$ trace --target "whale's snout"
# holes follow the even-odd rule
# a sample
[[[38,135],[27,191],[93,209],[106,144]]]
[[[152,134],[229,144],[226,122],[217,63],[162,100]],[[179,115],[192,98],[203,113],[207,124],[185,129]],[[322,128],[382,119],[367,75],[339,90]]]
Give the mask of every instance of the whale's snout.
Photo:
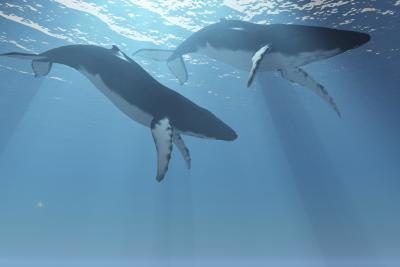
[[[226,124],[221,121],[218,126],[219,127],[214,128],[212,135],[213,136],[218,140],[229,141],[233,141],[233,140],[237,139],[238,136],[234,130]]]
[[[343,34],[341,36],[337,36],[340,44],[340,48],[345,51],[348,50],[360,47],[370,41],[371,37],[368,33],[357,32],[353,31],[342,31]]]
[[[357,39],[358,43],[357,41],[358,45],[356,46],[360,46],[370,41],[371,37],[368,33],[358,33],[358,39],[357,37],[358,41]]]
[[[232,141],[238,138],[238,136],[234,130],[227,126],[228,128],[225,132],[222,138],[220,139],[223,140],[228,141]]]

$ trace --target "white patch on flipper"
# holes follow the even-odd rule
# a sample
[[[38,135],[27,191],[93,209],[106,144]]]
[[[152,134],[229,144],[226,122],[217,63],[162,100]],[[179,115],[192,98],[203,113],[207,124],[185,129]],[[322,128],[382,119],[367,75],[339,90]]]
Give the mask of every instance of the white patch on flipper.
[[[52,63],[48,61],[34,60],[32,62],[32,69],[36,77],[46,76],[50,71],[52,66]]]
[[[157,172],[156,181],[162,181],[168,169],[168,165],[170,160],[172,151],[173,133],[173,129],[168,118],[164,118],[160,120],[153,120],[151,124],[151,130],[156,147],[157,151]]]
[[[151,121],[153,120],[153,116],[150,114],[145,112],[137,107],[132,105],[106,85],[103,81],[99,74],[94,75],[83,68],[77,70],[86,77],[118,108],[129,117],[139,123],[145,126],[150,127]]]
[[[290,69],[286,69],[280,70],[282,77],[290,81],[291,82],[296,83],[307,88],[311,90],[318,95],[327,103],[331,106],[338,115],[340,118],[341,116],[340,112],[339,110],[333,98],[332,98],[324,87],[316,81],[308,74],[303,70],[299,68],[294,68]]]
[[[167,64],[170,70],[178,80],[181,85],[182,85],[188,80],[188,76],[185,64],[183,59],[181,56],[167,62]]]
[[[271,48],[270,45],[265,45],[256,52],[252,58],[252,67],[250,71],[248,80],[247,85],[248,88],[252,83],[254,79],[256,73],[259,68],[261,62],[265,55],[270,49]]]
[[[173,138],[173,142],[177,147],[185,161],[188,169],[192,168],[191,167],[191,160],[190,153],[184,142],[182,138],[179,133],[174,132]]]

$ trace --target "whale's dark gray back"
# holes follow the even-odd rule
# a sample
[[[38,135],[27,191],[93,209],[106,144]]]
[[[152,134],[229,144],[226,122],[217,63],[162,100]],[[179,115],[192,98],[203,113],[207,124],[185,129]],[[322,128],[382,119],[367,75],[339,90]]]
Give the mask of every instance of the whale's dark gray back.
[[[221,22],[213,24],[202,29],[195,33],[179,46],[175,54],[184,54],[196,51],[197,48],[208,44],[213,47],[219,49],[242,50],[255,52],[267,44],[271,45],[272,51],[277,51],[286,54],[298,54],[302,52],[306,52],[323,51],[339,49],[343,52],[360,46],[370,40],[370,35],[365,33],[321,27],[298,25],[290,25],[280,24],[264,25],[241,21],[233,20],[222,20]]]
[[[155,85],[159,83],[138,64],[132,60],[132,61],[123,60],[123,58],[116,56],[116,51],[113,49],[109,49],[93,45],[68,45],[49,50],[41,54],[39,54],[49,58],[52,62],[66,65],[78,70],[83,67],[88,71],[95,74],[119,73],[123,75],[129,73],[130,78],[140,81],[139,85]]]

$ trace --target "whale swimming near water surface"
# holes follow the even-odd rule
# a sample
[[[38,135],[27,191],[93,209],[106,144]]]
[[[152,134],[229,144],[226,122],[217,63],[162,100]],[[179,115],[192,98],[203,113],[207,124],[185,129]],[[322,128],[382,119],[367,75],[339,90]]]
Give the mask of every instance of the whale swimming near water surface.
[[[157,181],[161,181],[166,173],[174,144],[175,144],[186,162],[188,168],[190,168],[191,160],[189,152],[181,136],[186,135],[205,138],[230,141],[237,138],[236,132],[209,111],[197,105],[181,95],[158,82],[116,46],[109,49],[92,45],[70,45],[52,49],[40,54],[31,54],[15,52],[0,54],[0,56],[4,56],[32,60],[32,68],[36,77],[47,75],[50,71],[53,63],[57,63],[69,66],[77,70],[85,76],[116,106],[130,118],[143,125],[150,128],[157,148]]]
[[[340,117],[340,113],[336,104],[325,88],[300,67],[313,62],[329,58],[367,43],[370,39],[370,35],[366,33],[313,26],[276,24],[264,25],[236,20],[227,20],[223,19],[219,22],[205,27],[191,35],[174,50],[150,49],[140,49],[133,54],[160,61],[166,61],[170,70],[182,84],[186,82],[188,77],[185,65],[182,56],[191,53],[201,53],[241,70],[249,72],[247,87],[251,85],[257,72],[278,71],[284,79],[305,87],[316,93],[335,110]]]

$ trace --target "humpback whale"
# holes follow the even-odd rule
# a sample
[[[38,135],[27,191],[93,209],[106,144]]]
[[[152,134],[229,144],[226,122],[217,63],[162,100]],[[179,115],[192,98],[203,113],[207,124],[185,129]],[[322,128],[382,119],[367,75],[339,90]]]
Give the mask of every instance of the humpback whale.
[[[47,75],[54,63],[62,64],[76,69],[85,76],[118,108],[131,119],[145,126],[150,128],[157,150],[157,181],[162,181],[167,171],[173,145],[177,147],[184,159],[189,169],[191,164],[191,157],[181,135],[186,135],[205,138],[230,141],[237,138],[236,132],[209,111],[197,105],[181,95],[158,82],[142,68],[115,45],[110,49],[92,45],[69,45],[52,49],[39,54],[32,54],[13,52],[0,54],[0,56],[4,56],[32,60],[32,67],[35,77]]]
[[[293,83],[306,87],[318,95],[334,109],[340,117],[340,112],[335,102],[324,87],[305,71],[301,67],[313,62],[329,58],[362,45],[370,40],[369,34],[359,32],[312,26],[276,24],[264,25],[236,20],[221,19],[221,21],[205,27],[191,35],[174,50],[150,49],[140,49],[133,54],[135,55],[160,61],[166,61],[170,70],[177,78],[181,84],[187,82],[188,76],[182,56],[188,54],[197,52],[232,66],[238,69],[249,72],[247,87],[251,85],[257,72],[276,71],[285,79]]]

